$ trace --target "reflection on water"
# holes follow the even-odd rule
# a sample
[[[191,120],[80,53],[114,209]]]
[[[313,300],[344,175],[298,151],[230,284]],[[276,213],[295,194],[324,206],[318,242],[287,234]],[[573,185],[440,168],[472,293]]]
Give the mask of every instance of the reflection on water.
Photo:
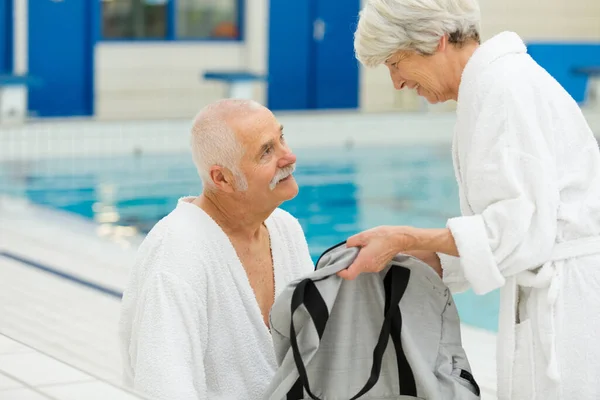
[[[410,225],[422,227],[444,227],[447,219],[459,214],[458,195],[448,146],[419,147],[391,147],[315,149],[297,151],[298,161],[295,177],[301,189],[297,197],[283,204],[282,208],[296,216],[304,229],[312,256],[315,261],[323,250],[357,232],[378,225]],[[157,221],[171,211],[180,197],[200,193],[201,184],[188,154],[146,155],[124,157],[51,160],[14,164],[0,164],[0,192],[25,197],[34,202],[75,213],[96,220],[106,234],[132,234],[136,231],[147,233]],[[463,322],[491,330],[497,330],[498,292],[478,297],[468,291],[455,297]]]

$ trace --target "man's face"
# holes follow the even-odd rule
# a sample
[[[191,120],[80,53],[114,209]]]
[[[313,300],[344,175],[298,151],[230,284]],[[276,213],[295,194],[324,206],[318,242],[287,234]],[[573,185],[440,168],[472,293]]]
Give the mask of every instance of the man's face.
[[[247,190],[243,192],[246,201],[250,201],[257,207],[267,207],[276,206],[295,197],[298,192],[298,186],[292,174],[295,168],[296,157],[287,145],[283,136],[283,128],[270,111],[265,107],[242,119],[236,131],[239,132],[238,137],[245,149],[245,153],[240,162],[240,169],[247,182]]]

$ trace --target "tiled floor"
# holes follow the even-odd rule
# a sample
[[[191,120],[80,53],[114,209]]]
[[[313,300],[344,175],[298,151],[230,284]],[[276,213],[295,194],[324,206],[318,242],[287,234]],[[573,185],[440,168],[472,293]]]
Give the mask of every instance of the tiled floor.
[[[122,371],[118,344],[117,327],[119,315],[120,297],[114,296],[123,290],[134,252],[120,247],[98,237],[92,223],[73,216],[57,213],[26,205],[0,200],[0,219],[3,225],[0,234],[0,258],[0,333],[17,339],[30,346],[100,378],[120,384]],[[6,256],[7,254],[50,267],[62,276],[39,269],[17,259]],[[100,288],[108,288],[114,294],[106,293],[80,283],[86,282]],[[79,282],[64,277],[78,278]]]
[[[120,361],[117,344],[117,326],[119,311],[119,300],[97,293],[73,283],[27,266],[10,259],[0,258],[0,332],[19,339],[34,347],[74,364],[106,379],[116,380],[120,378]]]
[[[35,400],[39,399],[70,400],[101,400],[133,400],[142,398],[121,388],[105,382],[6,336],[0,334],[0,400]]]

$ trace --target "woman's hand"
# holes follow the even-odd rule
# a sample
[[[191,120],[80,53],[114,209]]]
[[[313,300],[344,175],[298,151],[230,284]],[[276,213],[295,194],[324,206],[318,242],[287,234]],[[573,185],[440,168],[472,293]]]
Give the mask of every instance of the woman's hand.
[[[408,254],[420,259],[432,267],[441,278],[442,272],[440,259],[436,253],[438,252],[458,257],[458,250],[451,232],[448,228],[438,229],[422,229],[406,226],[380,226],[360,233],[349,238],[346,243],[347,247],[360,247],[356,260],[346,269],[338,272],[338,276],[351,280],[356,278],[362,272],[378,272],[384,269],[396,254],[401,253]]]
[[[354,262],[346,269],[338,272],[338,276],[351,280],[355,279],[360,273],[367,272],[378,272],[384,269],[387,265],[397,253],[414,249],[417,242],[415,234],[415,228],[399,226],[400,227],[380,226],[360,233],[349,238],[346,243],[346,247],[359,247],[360,250]]]

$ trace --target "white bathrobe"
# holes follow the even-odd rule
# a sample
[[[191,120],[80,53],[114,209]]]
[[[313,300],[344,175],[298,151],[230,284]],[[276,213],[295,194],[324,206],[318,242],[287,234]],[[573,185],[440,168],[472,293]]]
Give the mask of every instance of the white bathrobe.
[[[501,287],[501,297],[497,357],[499,399],[527,399],[600,399],[600,156],[597,143],[577,104],[559,84],[528,55],[521,39],[515,33],[503,32],[481,45],[469,61],[462,75],[457,106],[457,120],[453,143],[453,161],[460,192],[461,216],[447,221],[456,242],[460,258],[441,255],[445,282],[456,292],[471,286],[476,294],[483,294]]]
[[[229,239],[216,223],[200,208],[190,203],[191,197],[179,200],[177,207],[154,227],[140,247],[138,257],[123,299],[120,326],[121,347],[124,363],[125,385],[147,395],[153,400],[244,399],[261,399],[275,372],[277,365],[271,335],[266,325],[244,269]],[[265,222],[270,235],[276,295],[291,281],[315,270],[302,229],[297,220],[285,211],[277,208]]]

